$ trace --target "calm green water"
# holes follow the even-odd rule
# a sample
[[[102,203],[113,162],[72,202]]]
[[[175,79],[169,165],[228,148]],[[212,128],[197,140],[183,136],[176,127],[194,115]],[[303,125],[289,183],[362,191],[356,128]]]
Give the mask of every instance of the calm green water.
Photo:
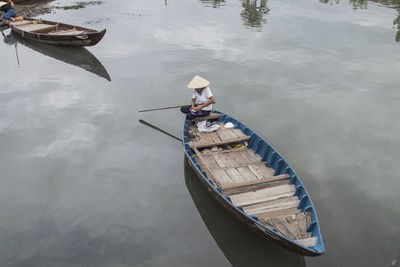
[[[335,266],[390,266],[400,250],[400,184],[399,179],[400,137],[400,74],[399,10],[397,4],[356,1],[323,2],[307,0],[250,1],[151,0],[139,1],[116,0],[74,11],[56,10],[44,18],[100,29],[107,28],[106,36],[97,46],[83,50],[55,48],[23,43],[17,45],[18,65],[15,46],[0,43],[1,72],[0,87],[0,266],[12,267],[73,266]],[[143,119],[177,136],[181,135],[183,116],[176,110],[137,114],[140,109],[189,103],[191,94],[185,86],[195,73],[210,80],[217,103],[216,108],[239,119],[271,143],[291,163],[310,193],[318,213],[327,253],[317,258],[302,258],[256,236],[235,221],[216,204],[199,184],[190,168],[184,164],[183,150],[179,142],[137,122]]]

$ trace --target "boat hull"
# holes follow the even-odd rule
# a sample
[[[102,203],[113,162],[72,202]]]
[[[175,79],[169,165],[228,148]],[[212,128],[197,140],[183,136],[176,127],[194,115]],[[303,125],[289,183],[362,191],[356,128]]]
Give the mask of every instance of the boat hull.
[[[76,46],[80,47],[85,46],[93,46],[97,44],[104,36],[106,32],[106,28],[101,31],[97,31],[93,30],[68,24],[59,23],[55,22],[42,20],[42,22],[47,24],[54,25],[58,24],[60,28],[61,27],[70,28],[75,28],[78,30],[85,30],[89,31],[88,33],[76,35],[54,35],[39,33],[25,31],[11,24],[10,25],[13,32],[23,38],[38,42],[52,45],[67,46]],[[26,20],[32,20],[31,18]]]
[[[322,243],[322,238],[320,242],[322,249],[317,250],[308,248],[298,244],[284,237],[261,223],[252,216],[248,216],[244,211],[230,202],[228,197],[222,194],[221,190],[212,183],[211,180],[206,177],[204,171],[200,167],[200,165],[196,163],[192,155],[189,153],[190,149],[188,137],[185,134],[185,128],[183,135],[185,157],[188,161],[189,164],[194,171],[201,182],[207,189],[207,190],[216,201],[229,213],[238,221],[262,237],[268,239],[272,239],[278,244],[291,251],[297,254],[305,256],[318,256],[325,253],[325,249]]]

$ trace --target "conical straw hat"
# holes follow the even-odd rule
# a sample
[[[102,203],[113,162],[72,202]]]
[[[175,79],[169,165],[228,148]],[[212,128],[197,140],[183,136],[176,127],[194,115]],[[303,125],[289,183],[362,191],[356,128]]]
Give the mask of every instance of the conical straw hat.
[[[193,79],[191,81],[187,86],[187,88],[194,89],[202,88],[207,86],[211,83],[209,81],[197,75],[195,75]]]

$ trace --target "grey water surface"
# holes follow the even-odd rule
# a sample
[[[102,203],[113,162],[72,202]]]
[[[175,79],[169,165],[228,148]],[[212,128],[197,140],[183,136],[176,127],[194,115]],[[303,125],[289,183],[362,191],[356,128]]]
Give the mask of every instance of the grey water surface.
[[[88,48],[76,60],[62,49],[49,50],[44,47],[0,43],[1,74],[0,85],[0,267],[159,266],[389,266],[397,258],[400,247],[400,163],[400,67],[399,2],[291,0],[202,0],[114,0],[76,10],[56,9],[42,18],[99,29],[108,28],[105,37],[97,46]],[[180,138],[184,117],[176,110],[142,113],[137,110],[190,103],[191,91],[185,87],[195,73],[209,79],[217,103],[215,107],[243,122],[274,146],[290,163],[304,183],[316,207],[327,253],[317,258],[300,257],[258,237],[229,217],[196,182],[196,176],[185,166],[182,146],[179,141],[144,125],[138,121],[143,119]],[[89,58],[88,63],[80,61],[82,57]]]

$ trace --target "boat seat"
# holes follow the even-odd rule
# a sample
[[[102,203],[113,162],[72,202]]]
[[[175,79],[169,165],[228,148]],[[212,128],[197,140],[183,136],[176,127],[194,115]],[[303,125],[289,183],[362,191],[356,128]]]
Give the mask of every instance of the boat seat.
[[[301,213],[302,211],[301,209],[293,208],[287,208],[289,209],[285,209],[274,211],[268,212],[261,214],[257,215],[257,216],[262,223],[265,223],[268,219],[282,216],[295,215]]]
[[[297,208],[300,202],[299,198],[296,196],[292,196],[290,197],[285,197],[275,200],[268,201],[260,203],[250,205],[246,206],[243,207],[244,211],[249,215],[257,215],[255,216],[261,215],[268,212],[277,211],[287,209],[292,209]]]
[[[14,26],[20,26],[24,25],[31,24],[34,22],[32,21],[22,20],[24,21],[18,21],[12,22],[10,23]]]
[[[285,197],[289,197],[294,195],[295,189],[296,189],[294,185],[287,184],[281,185],[273,187],[266,188],[253,191],[232,195],[230,197],[233,203],[238,206],[245,206],[259,203],[279,199]]]
[[[282,184],[288,184],[289,175],[287,174],[281,174],[283,175],[278,175],[269,177],[262,179],[257,179],[249,181],[247,181],[239,183],[235,183],[223,185],[222,184],[221,189],[225,195],[231,195],[238,194],[251,191],[259,190],[264,188],[278,186]]]
[[[220,127],[217,131],[211,132],[207,132],[203,133],[201,132],[197,132],[197,128],[194,126],[192,126],[193,131],[198,138],[199,136],[199,140],[194,140],[189,143],[191,147],[203,148],[215,146],[219,146],[228,144],[241,142],[246,141],[250,139],[250,137],[244,134],[240,129],[234,128],[224,128],[223,122],[219,122]]]
[[[56,28],[56,25],[42,24],[23,24],[25,25],[18,26],[16,27],[24,31],[31,32],[36,32],[36,33],[48,31],[52,30]]]
[[[244,136],[246,137],[242,137],[231,139],[229,139],[224,141],[205,143],[199,144],[195,144],[191,142],[190,145],[193,147],[200,148],[204,148],[208,147],[224,145],[228,144],[241,142],[246,141],[250,139],[250,136]]]
[[[79,35],[84,33],[86,32],[74,29],[72,29],[70,30],[61,31],[48,33],[51,35],[61,35],[70,36]]]
[[[219,119],[217,118],[221,117],[221,114],[215,113],[210,113],[210,115],[202,117],[199,117],[191,120],[192,122],[196,122],[206,120]]]

